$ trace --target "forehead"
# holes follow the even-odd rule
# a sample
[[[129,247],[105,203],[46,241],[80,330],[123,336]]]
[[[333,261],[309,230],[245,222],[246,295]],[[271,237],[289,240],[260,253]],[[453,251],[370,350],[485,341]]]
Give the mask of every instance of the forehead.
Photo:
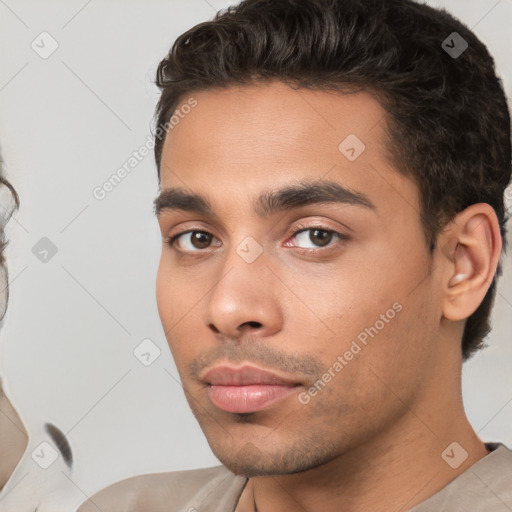
[[[277,155],[280,151],[285,153],[292,147],[294,152],[315,147],[319,151],[336,149],[340,136],[353,134],[374,147],[383,137],[383,124],[387,116],[379,103],[370,93],[363,92],[347,94],[333,91],[322,91],[306,89],[293,89],[280,81],[255,85],[230,87],[226,89],[201,91],[192,95],[197,100],[197,106],[172,128],[164,145],[166,149],[179,149],[185,139],[192,138],[203,147],[211,150],[222,147],[228,140],[233,143],[232,151],[245,152],[249,157],[256,153],[261,157],[267,154]],[[200,121],[201,126],[199,132],[197,125]]]
[[[161,166],[162,189],[173,187],[187,188],[195,192],[216,190],[233,199],[244,195],[253,197],[274,187],[284,187],[300,179],[327,179],[335,181],[350,189],[375,198],[387,194],[387,200],[396,195],[396,199],[416,202],[417,192],[413,183],[395,170],[386,158],[385,141],[386,113],[374,96],[366,92],[346,93],[291,88],[279,81],[264,84],[232,87],[227,89],[201,91],[191,95],[198,103],[169,131],[164,144]]]

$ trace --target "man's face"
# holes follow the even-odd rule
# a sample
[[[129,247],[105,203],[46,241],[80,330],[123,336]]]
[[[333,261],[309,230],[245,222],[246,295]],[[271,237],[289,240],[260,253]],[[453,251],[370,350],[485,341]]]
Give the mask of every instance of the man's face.
[[[427,396],[434,385],[439,321],[442,315],[440,293],[420,222],[418,189],[413,182],[397,172],[385,158],[385,113],[376,100],[367,93],[350,94],[291,89],[280,82],[193,94],[198,104],[167,134],[161,165],[161,198],[158,218],[164,240],[185,232],[171,244],[164,241],[157,281],[157,298],[160,317],[190,405],[218,459],[234,472],[248,476],[300,472],[323,464],[395,427]],[[281,199],[268,201],[268,195],[313,184],[330,185],[331,189],[294,195],[289,190]],[[166,192],[179,188],[184,193],[202,196],[212,208],[199,210],[196,204]],[[331,190],[330,201],[317,202]]]

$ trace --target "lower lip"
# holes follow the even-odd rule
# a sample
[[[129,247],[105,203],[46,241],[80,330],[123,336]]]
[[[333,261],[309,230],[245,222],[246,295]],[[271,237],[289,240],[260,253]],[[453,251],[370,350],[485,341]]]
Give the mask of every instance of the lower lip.
[[[238,386],[216,385],[210,385],[208,389],[210,399],[215,406],[225,411],[233,413],[247,413],[259,411],[267,408],[295,392],[296,386],[274,385],[268,385],[257,384],[253,385]]]

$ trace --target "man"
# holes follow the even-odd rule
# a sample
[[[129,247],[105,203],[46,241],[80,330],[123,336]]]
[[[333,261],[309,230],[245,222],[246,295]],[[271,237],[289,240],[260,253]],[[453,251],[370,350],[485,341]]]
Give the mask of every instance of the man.
[[[512,510],[512,453],[505,445],[481,441],[465,416],[461,394],[461,364],[480,348],[487,333],[505,235],[504,191],[511,177],[510,118],[503,89],[486,48],[469,29],[445,12],[408,0],[246,0],[181,35],[158,68],[157,83],[162,91],[157,109],[156,156],[162,192],[154,203],[164,242],[156,285],[159,313],[190,406],[222,467],[132,478],[97,494],[81,510],[117,510],[226,512],[503,511]]]
[[[43,422],[40,428],[30,429],[30,436],[18,413],[9,399],[0,379],[0,512],[68,512],[79,504],[77,492],[69,480],[73,459],[71,449],[65,436],[53,423]],[[3,174],[3,165],[0,157],[0,187],[15,201],[13,210],[1,206],[0,241],[0,323],[3,323],[8,301],[8,275],[4,252],[7,243],[5,239],[5,226],[11,215],[19,206],[19,198],[15,190]]]

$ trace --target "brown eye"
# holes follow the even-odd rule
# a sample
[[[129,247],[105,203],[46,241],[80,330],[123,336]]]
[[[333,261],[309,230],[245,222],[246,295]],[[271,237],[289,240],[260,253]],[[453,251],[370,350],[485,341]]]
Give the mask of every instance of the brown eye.
[[[296,242],[292,245],[304,249],[317,249],[333,245],[332,241],[341,240],[347,240],[347,236],[332,230],[314,226],[304,229],[302,229],[294,233],[293,240]]]
[[[309,230],[310,234],[309,238],[312,243],[321,247],[328,245],[332,239],[334,233],[330,231],[315,229]]]
[[[195,250],[202,250],[209,247],[214,237],[212,234],[202,231],[189,231],[180,233],[172,237],[168,242],[171,247],[173,247],[177,244],[180,249],[191,252],[198,252]]]
[[[211,242],[212,238],[212,235],[204,232],[192,232],[191,235],[191,240],[190,240],[193,246],[199,249],[203,249],[208,247]]]

